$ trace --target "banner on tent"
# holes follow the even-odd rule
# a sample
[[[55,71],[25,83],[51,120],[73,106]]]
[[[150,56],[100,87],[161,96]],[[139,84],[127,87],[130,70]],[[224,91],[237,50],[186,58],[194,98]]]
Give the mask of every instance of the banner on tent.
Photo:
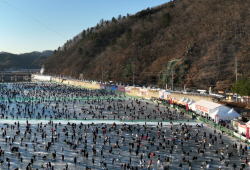
[[[238,123],[238,133],[241,134],[241,133],[245,134],[248,139],[249,137],[249,127],[248,126],[244,124]]]
[[[111,87],[111,91],[117,91],[117,86],[112,85]]]
[[[166,92],[165,90],[164,94],[164,98],[167,99],[171,98],[171,92]]]
[[[125,90],[125,87],[121,85],[118,85],[118,92],[123,92],[124,94]]]
[[[204,107],[200,106],[198,107],[200,107],[199,110],[206,112],[208,112],[208,109]]]
[[[148,89],[140,89],[140,95],[144,96],[148,96]]]
[[[131,93],[132,91],[132,87],[125,87],[125,92],[127,93]]]
[[[159,96],[160,98],[164,98],[164,90],[160,90],[159,92]]]
[[[196,105],[196,107],[197,109],[208,113],[208,109],[205,107],[201,107],[203,106]]]
[[[96,84],[96,82],[92,82],[92,85],[95,86]]]
[[[102,89],[106,89],[106,84],[101,84],[100,87]]]

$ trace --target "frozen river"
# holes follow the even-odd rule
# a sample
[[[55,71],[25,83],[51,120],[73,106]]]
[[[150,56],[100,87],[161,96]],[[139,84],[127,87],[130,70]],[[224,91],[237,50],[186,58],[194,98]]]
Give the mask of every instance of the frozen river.
[[[145,100],[138,100],[122,95],[109,94],[98,91],[87,90],[54,84],[29,83],[25,84],[8,84],[7,88],[1,88],[1,98],[0,146],[4,154],[1,154],[0,159],[2,162],[0,169],[8,169],[8,161],[9,163],[9,169],[25,169],[29,167],[32,169],[56,169],[60,170],[64,169],[85,170],[87,166],[92,169],[132,169],[165,169],[168,164],[170,169],[189,169],[191,165],[193,169],[201,169],[202,163],[204,168],[217,169],[220,167],[223,169],[233,169],[233,163],[235,163],[238,170],[244,162],[244,158],[248,156],[248,150],[243,151],[232,147],[233,143],[238,143],[229,137],[222,135],[207,127],[197,127],[198,122],[192,121],[186,122],[189,118],[172,109],[161,106],[156,107],[153,103]],[[245,144],[241,146],[245,150]],[[18,147],[18,151],[13,149]]]

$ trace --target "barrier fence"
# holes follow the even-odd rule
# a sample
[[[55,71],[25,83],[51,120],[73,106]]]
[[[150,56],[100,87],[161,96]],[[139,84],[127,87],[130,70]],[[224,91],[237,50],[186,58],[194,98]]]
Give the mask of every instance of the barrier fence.
[[[111,100],[111,99],[115,100],[122,99],[128,99],[128,97],[116,96],[118,97],[113,96],[115,97],[49,97],[35,98],[37,97],[31,98],[20,97],[12,98],[0,98],[0,101],[20,101],[18,102],[27,101],[37,101],[44,100],[48,101],[63,100],[67,101],[78,100],[105,100],[109,99]]]

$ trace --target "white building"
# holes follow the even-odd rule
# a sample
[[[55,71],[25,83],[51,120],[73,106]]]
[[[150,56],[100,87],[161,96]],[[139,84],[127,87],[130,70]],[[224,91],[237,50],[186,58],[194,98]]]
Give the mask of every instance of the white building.
[[[220,119],[223,120],[232,120],[240,116],[242,116],[241,115],[237,113],[234,109],[231,109],[221,104],[216,103],[205,100],[201,100],[195,103],[195,111],[199,113],[201,115],[208,116],[215,120],[216,116]]]

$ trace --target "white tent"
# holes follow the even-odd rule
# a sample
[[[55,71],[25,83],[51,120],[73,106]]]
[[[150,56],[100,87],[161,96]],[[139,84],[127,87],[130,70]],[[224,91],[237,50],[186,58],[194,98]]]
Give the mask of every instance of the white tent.
[[[190,99],[188,97],[187,99],[182,102],[184,102],[188,104],[190,101]]]
[[[195,103],[199,111],[200,110],[204,116],[205,114],[213,119],[215,119],[216,115],[220,116],[219,117],[219,119],[226,120],[232,120],[240,116],[238,113],[231,109],[221,104],[216,103],[205,100],[201,100]]]
[[[191,101],[188,102],[188,105],[191,105],[195,103],[192,99]]]
[[[219,119],[225,120],[229,120],[228,117],[230,116],[228,116],[224,113],[220,110],[222,109],[218,109],[214,112],[209,114],[210,117],[215,120],[217,114],[219,117]]]
[[[189,107],[192,111],[196,111],[197,110],[196,105],[194,102],[193,104],[189,105]]]
[[[176,98],[172,98],[172,102],[178,102],[178,100]]]
[[[237,112],[232,109],[229,108],[223,105],[221,106],[215,111],[209,114],[209,116],[213,119],[215,119],[216,115],[220,116],[219,117],[219,119],[226,120],[232,120],[238,117],[239,116],[240,116]]]
[[[207,109],[206,113],[207,112],[208,113],[212,113],[216,111],[220,106],[224,106],[223,105],[213,102],[212,102],[205,100],[201,100],[195,103],[195,104],[199,106],[201,106]]]
[[[246,124],[249,128],[250,126],[250,122],[249,120]]]
[[[228,115],[236,118],[237,117],[242,116],[239,114],[232,108],[229,112],[225,113]]]
[[[182,99],[177,102],[181,103],[184,102],[186,99],[184,96]]]

